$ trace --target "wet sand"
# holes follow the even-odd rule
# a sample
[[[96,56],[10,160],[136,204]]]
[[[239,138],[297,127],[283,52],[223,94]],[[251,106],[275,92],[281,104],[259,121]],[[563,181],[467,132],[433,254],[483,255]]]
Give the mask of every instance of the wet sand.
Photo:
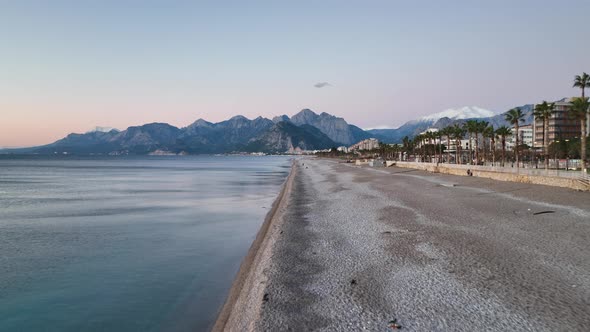
[[[251,254],[255,256],[240,272],[247,282],[234,283],[234,299],[230,298],[216,326],[217,330],[238,331],[387,331],[387,322],[395,318],[405,331],[472,331],[495,330],[522,331],[587,331],[590,324],[590,194],[560,188],[496,181],[480,178],[435,174],[399,168],[362,168],[321,159],[305,159],[299,161],[288,181],[283,195],[260,241],[261,245]]]

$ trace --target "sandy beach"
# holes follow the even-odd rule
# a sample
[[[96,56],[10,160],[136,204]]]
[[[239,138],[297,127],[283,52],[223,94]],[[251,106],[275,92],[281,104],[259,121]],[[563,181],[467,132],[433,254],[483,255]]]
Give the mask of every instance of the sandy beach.
[[[590,323],[590,194],[555,187],[495,181],[481,178],[434,174],[401,168],[363,168],[322,159],[302,159],[297,161],[282,191],[244,262],[213,331],[388,331],[388,321],[395,319],[407,331],[587,331]]]

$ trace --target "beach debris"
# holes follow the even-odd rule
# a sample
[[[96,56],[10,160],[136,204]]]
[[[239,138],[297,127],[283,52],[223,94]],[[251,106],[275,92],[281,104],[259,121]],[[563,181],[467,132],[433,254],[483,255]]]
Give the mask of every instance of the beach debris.
[[[546,211],[542,211],[534,213],[532,214],[535,215],[546,214],[550,213],[554,213],[556,212],[552,210],[548,210]]]
[[[267,293],[265,293],[263,297],[263,302],[265,303],[269,301],[269,294]]]
[[[356,285],[357,283],[358,282],[354,279],[353,278],[350,282],[351,285]]]
[[[283,234],[283,231],[281,229],[280,234]]]
[[[392,329],[393,330],[397,329],[401,329],[402,328],[401,325],[397,324],[397,319],[394,319],[388,322],[388,327]]]

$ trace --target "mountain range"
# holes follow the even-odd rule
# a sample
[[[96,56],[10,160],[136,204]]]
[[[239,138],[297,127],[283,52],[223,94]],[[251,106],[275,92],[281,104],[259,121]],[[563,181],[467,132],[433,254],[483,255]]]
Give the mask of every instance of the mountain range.
[[[164,123],[152,123],[139,126],[133,126],[121,131],[108,127],[97,127],[93,130],[82,134],[73,133],[53,143],[36,147],[0,150],[0,153],[72,154],[200,154],[246,152],[289,153],[304,150],[312,150],[325,149],[338,146],[348,146],[367,138],[376,138],[386,143],[400,143],[405,136],[412,137],[429,128],[441,128],[455,124],[461,124],[467,120],[475,118],[488,122],[496,127],[509,124],[504,120],[503,114],[494,115],[491,111],[475,107],[466,107],[458,109],[451,109],[410,121],[395,129],[378,129],[364,130],[348,123],[342,118],[325,113],[318,114],[307,108],[292,116],[282,115],[271,119],[260,117],[251,120],[239,115],[218,123],[214,123],[199,119],[185,128],[180,128]],[[525,125],[533,122],[533,104],[519,106],[525,114]]]
[[[326,149],[342,145],[351,145],[372,135],[355,126],[348,124],[344,119],[325,113],[318,114],[308,109],[304,109],[290,118],[284,115],[270,119],[259,117],[252,120],[239,115],[225,121],[214,123],[199,119],[185,128],[180,128],[164,123],[152,123],[139,126],[133,126],[121,131],[112,128],[98,127],[84,134],[73,133],[51,144],[28,148],[0,150],[3,153],[70,154],[199,154],[245,152],[285,153],[306,150]]]

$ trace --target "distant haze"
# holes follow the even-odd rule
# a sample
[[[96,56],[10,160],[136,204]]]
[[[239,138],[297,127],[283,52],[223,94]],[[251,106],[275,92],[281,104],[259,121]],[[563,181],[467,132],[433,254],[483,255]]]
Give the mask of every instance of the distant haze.
[[[474,105],[497,114],[514,106],[580,94],[572,85],[574,75],[590,71],[587,21],[590,5],[588,0],[456,1],[263,1],[225,3],[210,1],[179,2],[105,1],[96,2],[55,0],[42,2],[16,1],[2,3],[0,10],[0,38],[3,42],[0,63],[0,146],[28,146],[49,143],[72,132],[83,133],[99,126],[121,129],[150,122],[166,122],[179,127],[187,126],[199,118],[217,122],[239,113],[251,119],[260,116],[292,115],[304,108],[336,115],[360,127],[396,127],[409,120],[450,109]]]

